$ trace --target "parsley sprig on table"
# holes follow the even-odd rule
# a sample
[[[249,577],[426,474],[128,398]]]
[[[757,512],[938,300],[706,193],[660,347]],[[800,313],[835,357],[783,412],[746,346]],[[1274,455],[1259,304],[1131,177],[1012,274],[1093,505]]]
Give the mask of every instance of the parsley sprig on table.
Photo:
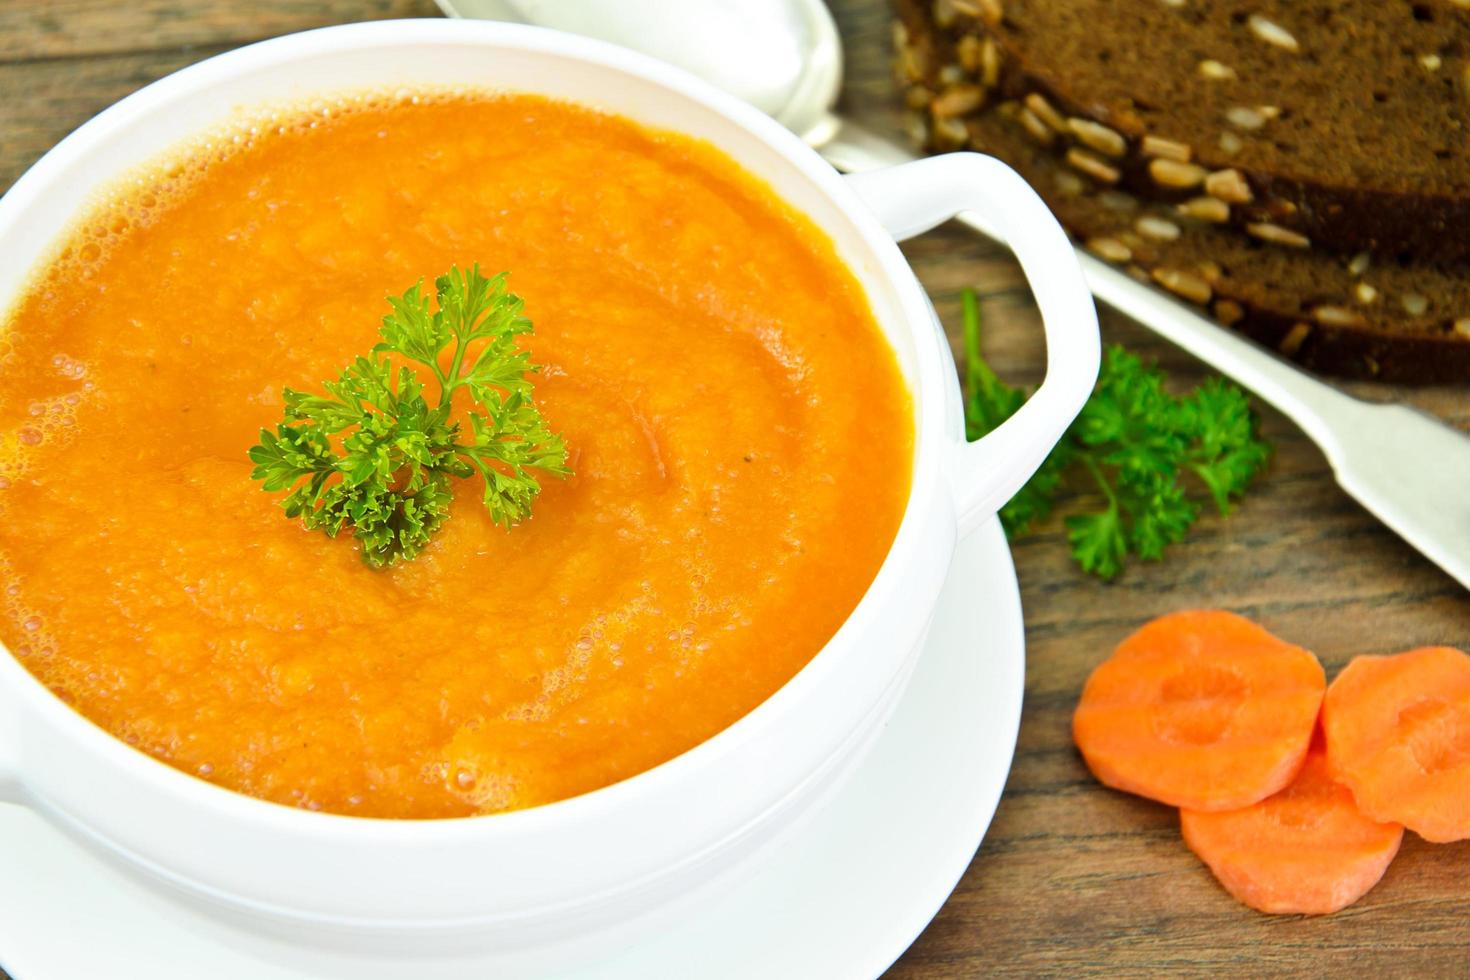
[[[1258,420],[1242,390],[1219,377],[1209,379],[1183,398],[1166,391],[1164,372],[1114,344],[1106,347],[1096,388],[1073,425],[1030,481],[1001,509],[1000,518],[1009,538],[1019,537],[1051,513],[1069,477],[1085,478],[1094,487],[1099,506],[1083,509],[1064,518],[1074,556],[1084,570],[1110,580],[1120,572],[1130,554],[1146,560],[1159,560],[1167,546],[1182,539],[1200,515],[1200,506],[1190,494],[1190,484],[1197,483],[1223,516],[1263,469],[1272,449],[1258,434]],[[973,290],[962,295],[967,387],[966,416],[968,438],[978,439],[1014,414],[1026,400],[1026,392],[1002,383],[981,355],[978,308]]]
[[[523,313],[523,300],[506,290],[506,273],[487,279],[476,266],[467,273],[456,267],[436,279],[437,310],[418,284],[388,301],[393,311],[382,320],[381,343],[346,367],[336,381],[323,383],[325,395],[284,389],[285,417],[273,432],[265,429],[248,455],[256,465],[251,475],[268,493],[291,488],[282,503],[287,516],[334,537],[350,526],[366,563],[376,568],[415,557],[448,517],[452,479],[481,476],[483,502],[494,521],[509,527],[527,517],[541,486],[533,471],[564,478],[568,473],[564,441],[550,429],[534,403],[528,375],[539,371],[514,339],[534,329]],[[469,432],[450,418],[452,397],[463,388],[476,404],[467,414]],[[421,375],[438,385],[431,405]]]

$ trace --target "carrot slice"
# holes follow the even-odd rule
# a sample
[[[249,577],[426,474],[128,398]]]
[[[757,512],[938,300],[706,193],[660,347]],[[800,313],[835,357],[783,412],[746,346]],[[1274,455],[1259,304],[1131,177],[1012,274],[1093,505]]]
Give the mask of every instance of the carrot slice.
[[[1431,842],[1446,842],[1470,838],[1470,656],[1452,647],[1431,647],[1388,656],[1359,656],[1336,677],[1324,701],[1323,720],[1329,761],[1334,777],[1350,788],[1364,813],[1379,820],[1400,822]]]
[[[1231,895],[1251,908],[1274,914],[1325,914],[1335,912],[1357,901],[1378,883],[1398,851],[1404,830],[1400,824],[1375,822],[1359,810],[1350,791],[1332,779],[1323,749],[1312,749],[1299,775],[1286,789],[1254,805],[1234,811],[1211,813],[1185,809],[1180,812],[1183,839]]]
[[[1306,755],[1325,688],[1325,673],[1312,653],[1281,640],[1241,616],[1220,610],[1178,612],[1151,621],[1124,641],[1090,676],[1073,719],[1073,737],[1093,773],[1106,785],[1174,805],[1207,811],[1235,810],[1257,802],[1284,788],[1296,776]]]

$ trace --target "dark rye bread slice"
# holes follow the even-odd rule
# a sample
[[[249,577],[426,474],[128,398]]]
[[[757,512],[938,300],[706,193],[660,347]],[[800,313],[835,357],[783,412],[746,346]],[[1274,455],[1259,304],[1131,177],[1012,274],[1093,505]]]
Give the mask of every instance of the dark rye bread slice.
[[[967,120],[972,147],[1006,160],[1034,185],[1065,226],[1096,254],[1213,312],[1217,318],[1314,370],[1336,375],[1400,382],[1449,382],[1470,380],[1470,278],[1446,274],[1433,266],[1370,262],[1358,275],[1344,257],[1265,246],[1226,230],[1179,216],[1171,206],[1144,201],[1119,190],[1090,187],[1057,157],[1034,143],[1003,107]],[[1459,329],[1445,326],[1444,310],[1463,311]],[[1422,300],[1426,308],[1417,316],[1403,309],[1406,298],[1415,309]]]
[[[925,70],[908,89],[915,138],[937,151],[969,145],[1007,160],[1035,185],[1071,231],[1095,250],[1142,280],[1160,282],[1182,297],[1207,306],[1220,320],[1324,373],[1409,383],[1470,381],[1470,282],[1462,267],[1358,255],[1351,257],[1263,242],[1210,222],[1180,214],[1175,206],[1144,200],[1084,177],[1063,159],[1076,148],[1058,140],[1046,146],[1029,133],[1039,120],[1027,118],[1026,102],[1007,99],[973,97],[937,112],[934,103],[946,97],[937,77],[955,62],[956,50],[909,6],[908,52],[921,51]],[[900,72],[913,73],[912,59],[900,58]]]
[[[1205,178],[1210,172],[1234,171],[1207,189],[1223,191],[1209,213],[1249,233],[1272,235],[1277,227],[1314,249],[1449,261],[1470,260],[1470,0],[898,0],[906,25],[933,30],[963,70],[936,78],[921,49],[906,55],[913,76],[930,78],[936,98],[963,106],[978,87],[990,99],[1041,96],[1035,115],[1064,120],[1056,139],[1086,153],[1133,192],[1174,202],[1206,194]]]
[[[1181,217],[1169,206],[1140,200],[1120,190],[1090,188],[1053,154],[1031,142],[1020,125],[999,109],[968,120],[973,147],[1006,160],[1034,185],[1061,220],[1094,253],[1209,309],[1220,319],[1311,368],[1325,373],[1400,382],[1461,381],[1470,379],[1470,277],[1451,275],[1426,264],[1370,263],[1357,274],[1345,258],[1260,244],[1223,229]],[[1463,311],[1459,329],[1444,324],[1443,310]],[[1422,300],[1424,311],[1416,316],[1404,310],[1405,297],[1415,309]]]

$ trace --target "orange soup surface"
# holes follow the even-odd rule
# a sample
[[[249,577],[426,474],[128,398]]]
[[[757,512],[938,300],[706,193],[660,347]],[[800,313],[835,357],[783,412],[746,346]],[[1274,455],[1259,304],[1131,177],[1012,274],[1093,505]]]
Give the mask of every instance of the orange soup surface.
[[[0,640],[36,677],[104,729],[189,774],[279,803],[361,816],[431,818],[485,813],[555,801],[629,777],[693,747],[755,708],[816,654],[859,601],[893,540],[909,491],[913,433],[908,392],[857,283],[825,236],[713,148],[607,115],[530,97],[425,95],[408,101],[364,98],[299,112],[190,149],[94,210],[10,313],[0,336]],[[572,479],[545,479],[531,519],[509,531],[489,521],[476,480],[457,481],[450,519],[419,558],[377,571],[363,564],[349,533],[332,540],[283,517],[279,499],[251,480],[247,449],[282,417],[282,386],[314,390],[375,343],[387,295],[474,262],[490,274],[506,269],[536,329],[524,342],[543,371],[534,381],[537,404],[568,444]]]

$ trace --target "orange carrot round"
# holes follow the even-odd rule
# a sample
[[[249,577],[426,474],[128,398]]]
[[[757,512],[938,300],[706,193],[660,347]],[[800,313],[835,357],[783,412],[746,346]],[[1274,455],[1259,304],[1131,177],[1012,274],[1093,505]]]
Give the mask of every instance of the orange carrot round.
[[[1272,914],[1329,914],[1354,903],[1378,883],[1398,851],[1404,830],[1400,824],[1375,822],[1359,810],[1350,791],[1332,779],[1323,750],[1312,749],[1299,775],[1286,789],[1255,804],[1235,811],[1211,813],[1185,809],[1180,813],[1183,839],[1233,897],[1252,908]]]
[[[1350,788],[1364,813],[1379,820],[1400,822],[1431,842],[1446,842],[1470,838],[1470,656],[1452,647],[1431,647],[1388,656],[1359,656],[1336,677],[1324,701],[1323,718],[1329,764],[1335,778]]]
[[[1090,769],[1104,784],[1166,803],[1203,811],[1235,810],[1255,803],[1286,787],[1299,772],[1310,742],[1325,687],[1324,671],[1312,653],[1281,640],[1241,616],[1220,610],[1178,612],[1151,621],[1124,641],[1090,676],[1073,719],[1073,736]]]

